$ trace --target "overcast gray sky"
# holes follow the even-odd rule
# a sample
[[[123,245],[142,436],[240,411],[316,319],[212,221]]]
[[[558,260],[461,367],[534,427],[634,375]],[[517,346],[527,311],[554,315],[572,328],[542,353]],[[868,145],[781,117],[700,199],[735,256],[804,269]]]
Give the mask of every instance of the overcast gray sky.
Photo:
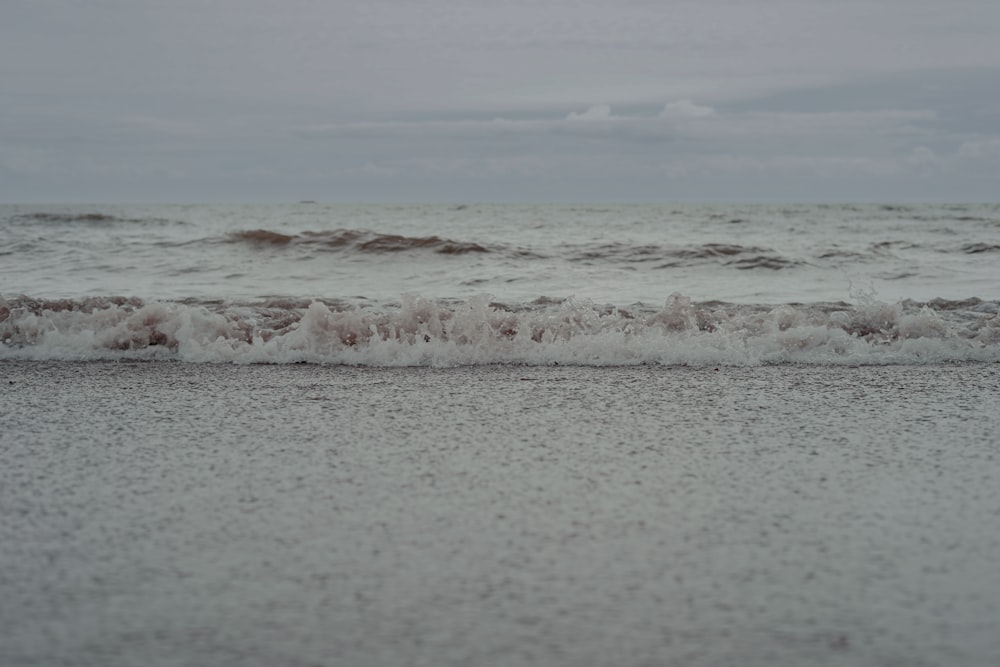
[[[995,0],[683,0],[679,1],[487,0],[0,0],[0,201],[186,201],[314,199],[332,201],[997,201],[1000,194],[1000,3]]]

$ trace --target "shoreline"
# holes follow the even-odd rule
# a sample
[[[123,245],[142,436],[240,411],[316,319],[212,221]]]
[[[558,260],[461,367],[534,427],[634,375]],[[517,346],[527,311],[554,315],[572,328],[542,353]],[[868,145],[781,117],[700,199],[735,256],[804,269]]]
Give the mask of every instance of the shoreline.
[[[1000,377],[995,363],[918,366],[599,367],[477,366],[457,368],[362,368],[345,366],[3,361],[0,368],[5,411],[0,458],[0,505],[8,519],[0,529],[1,662],[8,664],[150,664],[555,665],[986,664],[1000,649],[994,630],[1000,618],[1000,577],[992,558],[1000,549],[1000,467],[994,445],[1000,426]]]

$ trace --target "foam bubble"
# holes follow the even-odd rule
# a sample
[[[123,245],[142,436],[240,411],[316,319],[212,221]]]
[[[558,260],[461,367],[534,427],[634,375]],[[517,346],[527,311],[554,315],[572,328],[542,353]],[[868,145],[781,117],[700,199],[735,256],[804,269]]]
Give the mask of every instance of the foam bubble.
[[[1000,360],[1000,309],[996,303],[970,299],[953,308],[908,302],[891,304],[869,301],[856,306],[839,303],[751,306],[713,302],[700,304],[675,293],[659,308],[602,306],[584,300],[540,301],[514,306],[496,304],[487,295],[454,303],[407,294],[398,304],[364,308],[333,301],[274,300],[264,303],[179,303],[117,298],[45,301],[21,297],[0,301],[0,359],[77,360],[124,359],[251,363],[321,363],[382,366],[509,364],[627,365],[649,363],[669,365],[750,365],[784,363],[833,364],[909,364]]]

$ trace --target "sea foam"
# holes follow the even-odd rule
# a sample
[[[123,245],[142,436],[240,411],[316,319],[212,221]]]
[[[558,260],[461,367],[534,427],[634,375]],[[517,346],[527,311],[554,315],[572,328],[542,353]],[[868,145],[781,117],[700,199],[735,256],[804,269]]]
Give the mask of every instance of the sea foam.
[[[363,307],[336,302],[280,300],[255,303],[175,302],[117,298],[49,301],[18,297],[0,301],[0,359],[73,360],[168,360],[189,362],[312,363],[383,366],[450,366],[492,364],[565,365],[750,365],[792,363],[821,364],[914,364],[975,361],[1000,362],[1000,304],[976,299],[959,302],[841,303],[746,305],[717,302],[696,303],[676,293],[661,308],[604,306],[583,300],[540,300],[526,305],[500,304],[486,295],[463,301],[432,300],[418,295],[406,295],[397,303]]]

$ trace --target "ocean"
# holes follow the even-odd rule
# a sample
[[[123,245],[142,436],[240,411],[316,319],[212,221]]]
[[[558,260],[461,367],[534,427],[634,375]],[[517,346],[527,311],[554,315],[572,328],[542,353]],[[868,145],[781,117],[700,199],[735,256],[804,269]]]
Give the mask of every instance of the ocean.
[[[519,364],[757,365],[767,363],[914,363],[1000,360],[1000,328],[997,259],[1000,255],[1000,206],[623,206],[600,208],[559,206],[339,206],[302,204],[279,206],[0,206],[0,358],[50,360],[158,360],[267,363],[308,362],[373,366]]]
[[[2,665],[984,665],[1000,657],[1000,571],[994,563],[1000,548],[1000,205],[544,205],[332,205],[306,202],[283,205],[0,205],[0,659]]]

